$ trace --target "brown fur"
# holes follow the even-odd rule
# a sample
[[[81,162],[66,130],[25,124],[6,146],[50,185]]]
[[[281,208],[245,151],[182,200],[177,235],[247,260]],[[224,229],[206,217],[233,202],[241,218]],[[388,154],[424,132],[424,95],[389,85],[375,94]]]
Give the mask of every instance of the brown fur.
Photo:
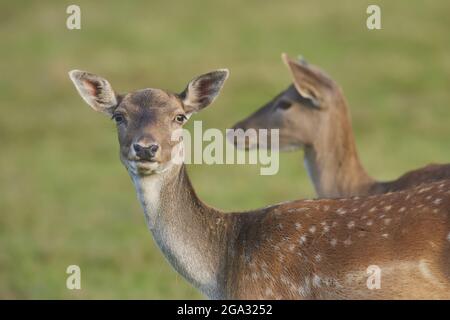
[[[287,298],[296,299],[393,299],[404,298],[415,299],[450,298],[450,242],[447,238],[450,231],[450,181],[445,180],[406,191],[355,199],[297,201],[238,216],[240,231],[237,238],[238,250],[229,278],[235,280],[229,286],[230,298],[265,299]],[[378,265],[381,269],[381,289],[369,290],[366,284],[367,277],[366,270],[370,265]]]

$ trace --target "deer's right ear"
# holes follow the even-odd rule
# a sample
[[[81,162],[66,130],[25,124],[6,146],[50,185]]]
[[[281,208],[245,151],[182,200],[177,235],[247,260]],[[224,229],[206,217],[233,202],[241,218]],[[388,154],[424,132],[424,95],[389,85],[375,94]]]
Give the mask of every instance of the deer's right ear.
[[[204,74],[190,81],[187,87],[180,95],[187,113],[194,113],[199,111],[212,103],[219,93],[223,85],[229,74],[228,69],[219,69],[206,74]]]
[[[307,63],[303,60],[298,62],[291,59],[284,53],[282,55],[282,59],[285,64],[289,69],[291,73],[293,80],[294,85],[298,92],[301,96],[308,99],[312,102],[315,107],[320,107],[322,98],[322,93],[320,89],[321,87],[321,82],[317,75],[313,70],[308,67]]]
[[[81,97],[96,111],[105,113],[111,116],[117,104],[117,98],[111,86],[107,80],[98,76],[84,71],[76,70],[71,70],[69,75]]]

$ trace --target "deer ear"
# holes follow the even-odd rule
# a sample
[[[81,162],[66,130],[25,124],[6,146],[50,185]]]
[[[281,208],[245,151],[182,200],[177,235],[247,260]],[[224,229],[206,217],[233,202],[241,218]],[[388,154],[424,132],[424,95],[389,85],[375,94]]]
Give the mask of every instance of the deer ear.
[[[320,89],[322,85],[320,79],[318,76],[308,65],[304,60],[300,62],[295,61],[291,59],[284,53],[282,55],[282,59],[290,71],[292,76],[294,85],[298,92],[301,96],[308,99],[312,102],[315,107],[320,107],[320,103],[322,99],[322,93]]]
[[[109,115],[112,115],[114,109],[117,105],[117,98],[111,86],[107,80],[98,76],[84,71],[76,70],[71,70],[69,75],[81,97],[96,111],[105,113]]]
[[[187,113],[194,113],[199,111],[212,103],[218,95],[223,85],[229,74],[228,69],[219,69],[206,74],[204,74],[190,81],[187,87],[180,95]]]

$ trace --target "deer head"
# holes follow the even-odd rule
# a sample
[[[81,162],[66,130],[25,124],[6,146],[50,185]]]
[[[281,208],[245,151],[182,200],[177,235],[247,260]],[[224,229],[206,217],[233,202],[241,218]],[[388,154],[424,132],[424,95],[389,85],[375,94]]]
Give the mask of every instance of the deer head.
[[[321,70],[303,61],[294,61],[284,53],[281,58],[291,73],[293,83],[269,102],[245,119],[235,124],[234,129],[279,129],[279,148],[283,151],[296,150],[303,147],[313,145],[327,138],[329,133],[336,131],[329,129],[338,126],[346,128],[350,125],[346,117],[347,109],[341,90],[335,82]],[[256,139],[248,139],[245,148],[250,149],[261,146]],[[237,138],[233,142],[237,146]]]
[[[234,126],[236,138],[229,136],[229,140],[238,148],[251,149],[256,147],[265,149],[266,143],[259,141],[255,135],[251,136],[246,132],[256,129],[279,129],[279,150],[286,151],[305,149],[305,165],[314,184],[317,194],[321,197],[334,197],[361,194],[365,194],[374,182],[366,173],[359,160],[351,127],[350,117],[344,95],[338,85],[320,69],[303,61],[294,61],[285,54],[281,57],[291,74],[294,83],[257,111]]]
[[[185,90],[177,94],[158,89],[149,88],[135,91],[127,94],[116,94],[107,80],[99,76],[84,71],[76,70],[69,71],[69,75],[82,98],[96,111],[106,114],[116,122],[120,148],[120,157],[122,162],[131,174],[141,176],[157,174],[165,171],[173,164],[172,159],[177,149],[182,147],[181,135],[177,134],[192,114],[201,110],[213,102],[223,85],[229,73],[227,69],[221,69],[197,77],[190,81]]]

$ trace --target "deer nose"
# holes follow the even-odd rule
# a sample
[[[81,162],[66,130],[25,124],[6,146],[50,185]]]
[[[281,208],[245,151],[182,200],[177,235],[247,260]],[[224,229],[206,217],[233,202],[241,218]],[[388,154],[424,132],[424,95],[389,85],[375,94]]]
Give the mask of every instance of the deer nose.
[[[151,160],[154,158],[156,154],[159,149],[159,145],[154,143],[147,146],[137,143],[136,143],[132,145],[137,157],[141,160]]]

